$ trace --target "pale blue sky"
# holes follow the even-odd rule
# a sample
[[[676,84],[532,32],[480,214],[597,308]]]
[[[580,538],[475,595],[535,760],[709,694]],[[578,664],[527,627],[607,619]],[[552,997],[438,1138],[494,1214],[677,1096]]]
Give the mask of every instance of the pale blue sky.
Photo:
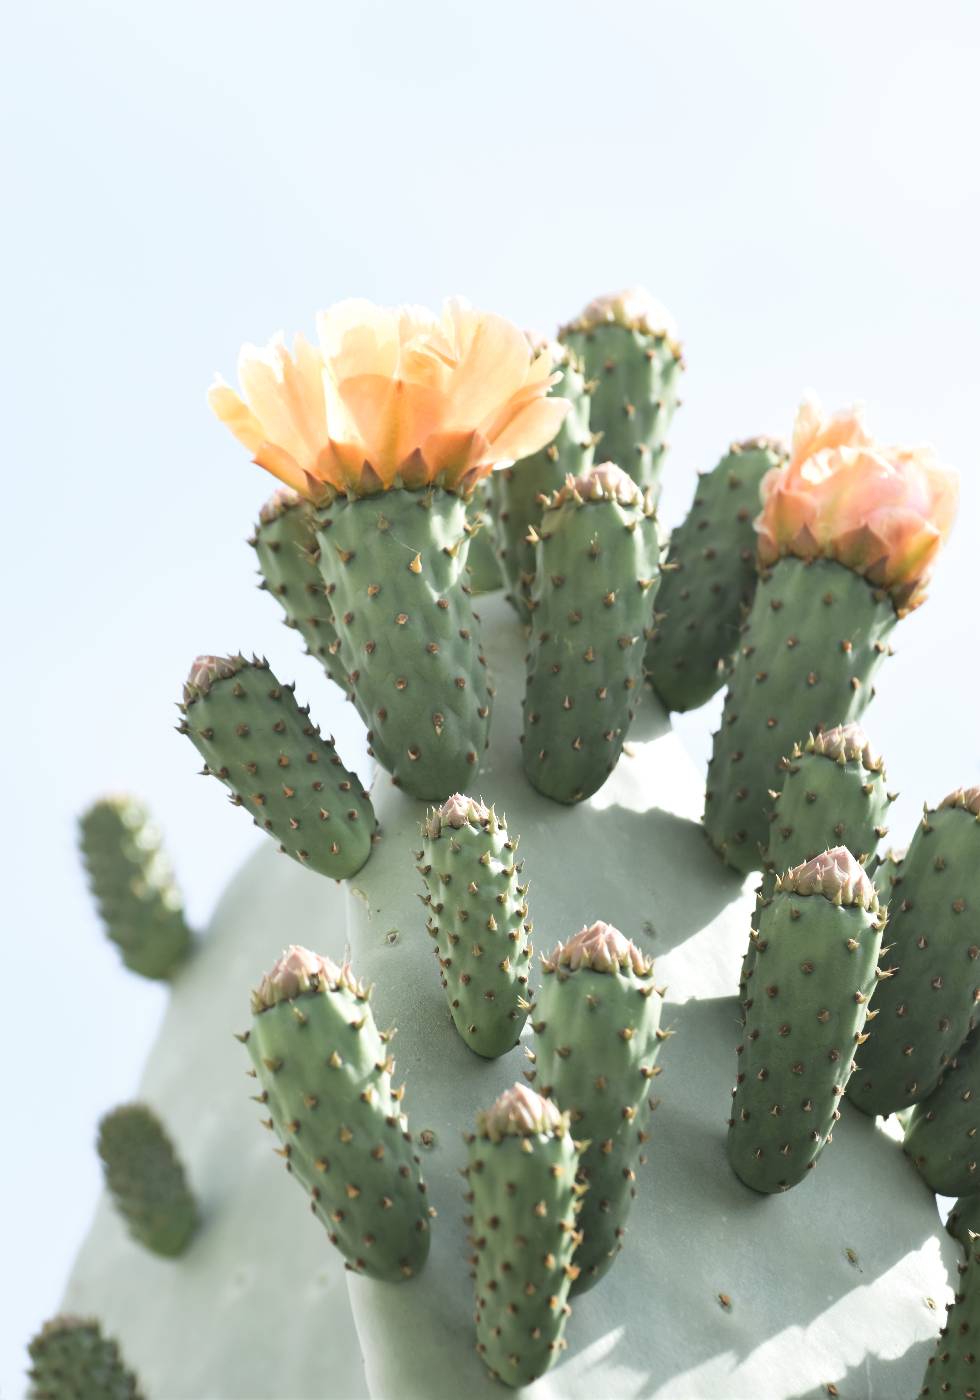
[[[830,406],[865,398],[872,426],[888,439],[931,440],[964,477],[961,521],[926,607],[903,625],[869,725],[902,792],[892,831],[904,843],[922,802],[980,777],[976,719],[977,420],[980,211],[980,17],[974,4],[772,0],[608,3],[326,3],[36,0],[7,14],[0,68],[0,113],[4,158],[2,381],[6,391],[6,653],[8,976],[3,1023],[6,1150],[0,1158],[4,1316],[0,1337],[0,1396],[20,1394],[24,1342],[52,1310],[99,1185],[91,1137],[98,1114],[133,1092],[164,993],[121,972],[96,927],[74,855],[74,813],[102,789],[127,785],[148,798],[165,825],[195,921],[204,921],[223,883],[259,837],[195,772],[194,755],[171,729],[180,680],[196,650],[257,649],[302,687],[350,760],[362,752],[354,718],[294,648],[271,602],[254,590],[246,533],[270,485],[207,411],[203,393],[216,367],[231,375],[239,342],[312,326],[315,308],[350,295],[434,303],[451,293],[548,329],[598,291],[643,281],[679,318],[689,365],[668,468],[665,513],[670,524],[687,508],[695,468],[710,466],[733,437],[788,429],[801,389],[812,385]],[[680,726],[701,762],[715,710]]]

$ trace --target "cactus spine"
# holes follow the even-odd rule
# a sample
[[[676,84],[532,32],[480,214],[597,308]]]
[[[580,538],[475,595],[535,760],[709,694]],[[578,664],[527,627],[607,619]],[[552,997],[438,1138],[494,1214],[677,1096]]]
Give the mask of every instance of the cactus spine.
[[[929,1358],[920,1395],[927,1398],[945,1395],[972,1400],[980,1391],[980,1350],[976,1341],[980,1328],[980,1238],[970,1234],[965,1241],[966,1263],[959,1266],[958,1286],[933,1356]]]
[[[476,1053],[492,1059],[507,1052],[518,1042],[527,1018],[528,971],[532,951],[526,899],[527,885],[519,882],[521,866],[516,861],[517,838],[509,838],[505,822],[481,802],[457,794],[429,813],[422,827],[423,839],[419,870],[426,883],[427,930],[435,942],[435,951],[454,1024],[467,1045]]]
[[[593,432],[601,435],[601,454],[624,469],[642,487],[658,494],[667,434],[676,407],[683,360],[672,317],[643,288],[637,288],[597,298],[586,307],[579,317],[561,330],[559,338],[580,357],[591,385],[590,425]]]
[[[742,636],[742,644],[730,668],[724,709],[709,765],[704,822],[708,837],[727,863],[744,874],[759,867],[768,835],[769,792],[781,786],[781,759],[806,734],[859,719],[873,694],[871,679],[888,650],[887,638],[897,618],[889,593],[872,587],[862,576],[834,560],[785,557],[761,576]]]
[[[217,778],[230,790],[232,803],[250,812],[256,825],[278,839],[281,851],[331,879],[348,877],[361,868],[370,855],[376,825],[372,805],[357,776],[343,766],[331,740],[325,740],[309,718],[309,708],[297,705],[292,686],[280,684],[265,661],[248,662],[241,656],[196,658],[184,690],[180,731],[188,736],[205,761],[204,773]]]
[[[497,549],[508,590],[508,598],[523,620],[528,622],[536,565],[535,540],[545,500],[561,487],[568,475],[578,476],[593,465],[594,442],[589,423],[590,399],[589,390],[580,361],[568,347],[557,344],[550,346],[553,362],[563,376],[556,393],[572,405],[552,443],[531,456],[493,473],[489,479],[495,515]]]
[[[315,510],[311,503],[289,488],[278,489],[261,510],[259,520],[250,543],[256,551],[264,589],[277,599],[285,614],[285,624],[299,632],[310,654],[319,660],[330,677],[346,694],[349,690],[348,669],[340,653],[340,646],[333,623],[333,616],[318,565],[319,553],[315,531]]]
[[[136,1377],[125,1365],[116,1342],[103,1336],[97,1320],[60,1316],[46,1322],[29,1344],[28,1350],[31,1361],[29,1400],[142,1400],[142,1392]]]
[[[640,490],[624,472],[608,463],[570,480],[550,500],[542,518],[524,701],[523,769],[535,789],[563,804],[581,801],[599,788],[618,761],[641,694],[644,649],[659,572],[659,539],[651,495]]]
[[[103,1168],[105,1184],[132,1237],[152,1252],[167,1257],[178,1257],[187,1247],[198,1225],[198,1211],[181,1163],[170,1139],[156,1115],[145,1104],[122,1105],[104,1116],[99,1124],[97,1146]]]
[[[286,950],[252,996],[253,1024],[244,1037],[261,1090],[256,1099],[270,1115],[262,1124],[278,1136],[286,1166],[311,1198],[311,1208],[352,1269],[380,1280],[397,1282],[411,1277],[423,1266],[429,1250],[429,1207],[401,1104],[403,1090],[392,1088],[393,1061],[388,1050],[391,1032],[379,1032],[368,1004],[368,993],[348,968],[295,945]]]
[[[953,791],[934,812],[927,809],[902,862],[901,880],[889,905],[890,978],[879,987],[875,1005],[880,1014],[847,1093],[853,1102],[868,1114],[887,1114],[927,1098],[975,1024],[980,982],[980,940],[977,936],[976,912],[980,907],[980,788]]]
[[[477,1350],[493,1377],[513,1387],[528,1385],[549,1369],[566,1344],[563,1335],[570,1308],[566,1298],[579,1269],[571,1260],[580,1237],[575,1224],[582,1188],[575,1183],[579,1151],[570,1134],[568,1115],[524,1085],[517,1084],[500,1095],[489,1111],[477,1114],[477,1132],[469,1137],[469,1162],[466,1171],[475,1275]]]
[[[929,1097],[915,1105],[910,1114],[904,1140],[904,1150],[932,1191],[945,1196],[966,1195],[980,1188],[980,1059],[975,1032],[958,1051],[943,1073],[938,1085]]]
[[[765,474],[785,461],[785,447],[771,439],[757,438],[733,445],[714,469],[700,476],[694,500],[686,518],[671,536],[668,558],[657,599],[657,616],[645,659],[655,690],[668,711],[685,711],[702,706],[725,682],[725,669],[736,650],[742,618],[754,595],[757,579],[754,519],[760,508],[760,485]]]
[[[318,513],[317,536],[321,548],[320,562],[344,655],[351,659],[350,680],[361,711],[370,724],[371,751],[405,791],[420,799],[439,800],[466,786],[488,741],[491,695],[465,571],[470,536],[464,497],[436,486],[418,491],[399,488],[361,497],[331,493]]]
[[[864,1041],[869,999],[875,987],[882,926],[875,889],[852,853],[839,846],[788,872],[778,879],[773,897],[761,912],[754,969],[745,1004],[745,1036],[738,1050],[738,1072],[729,1122],[728,1157],[733,1170],[748,1187],[763,1193],[784,1192],[800,1182],[815,1164],[841,1114],[837,1105],[854,1068],[853,1050]]]
[[[191,947],[192,935],[184,919],[181,897],[157,833],[144,806],[133,797],[117,794],[94,803],[79,819],[80,848],[92,891],[108,937],[116,944],[128,969],[153,980],[172,977]]]
[[[656,1062],[661,1042],[671,1033],[661,1029],[662,992],[654,984],[652,962],[616,929],[599,921],[558,946],[542,964],[542,981],[534,1008],[534,1085],[569,1115],[576,1134],[587,1143],[581,1158],[581,1178],[588,1187],[579,1223],[584,1238],[575,1258],[581,1272],[571,1291],[583,1291],[594,1285],[610,1268],[622,1246],[635,1187],[637,1166],[646,1161],[642,1153],[650,1110],[656,1105],[649,1097],[650,1080],[660,1072]]]

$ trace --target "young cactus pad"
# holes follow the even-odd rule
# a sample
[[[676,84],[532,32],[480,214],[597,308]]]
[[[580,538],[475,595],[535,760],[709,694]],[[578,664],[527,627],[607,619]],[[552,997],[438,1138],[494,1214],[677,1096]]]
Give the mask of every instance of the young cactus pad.
[[[588,1143],[581,1158],[581,1177],[588,1187],[580,1219],[583,1240],[575,1257],[580,1273],[572,1291],[583,1291],[599,1281],[622,1248],[631,1204],[636,1194],[636,1168],[645,1161],[642,1152],[651,1107],[650,1082],[659,1071],[656,1061],[661,1041],[670,1033],[660,1029],[662,994],[653,982],[652,961],[614,927],[599,921],[558,946],[542,963],[542,982],[533,1011],[535,1086],[569,1113],[575,1134]]]
[[[943,1072],[975,1025],[980,982],[980,946],[975,919],[980,903],[980,787],[953,791],[935,811],[926,810],[902,863],[901,879],[889,904],[887,978],[878,988],[874,1005],[879,1015],[847,1094],[866,1114],[887,1114],[923,1100],[933,1092]]]
[[[785,459],[785,449],[772,439],[758,438],[734,444],[714,469],[700,476],[689,515],[671,534],[668,558],[657,597],[657,617],[647,650],[647,665],[656,691],[667,710],[686,711],[702,706],[724,683],[724,668],[736,650],[743,613],[751,603],[757,582],[755,520],[760,504],[759,487],[766,473]]]
[[[643,675],[643,656],[659,575],[660,542],[652,501],[621,469],[607,462],[566,483],[548,502],[540,525],[524,707],[523,763],[527,778],[538,791],[556,801],[569,804],[584,800],[600,787],[617,764],[640,697]]]
[[[362,498],[336,495],[319,511],[317,534],[321,549],[320,568],[326,581],[342,649],[351,660],[350,680],[362,713],[368,720],[372,754],[406,792],[420,799],[441,800],[469,783],[488,741],[491,695],[465,571],[469,538],[465,500],[454,492],[432,488],[413,491],[398,488]]]
[[[531,456],[494,472],[489,481],[494,509],[497,548],[508,589],[508,598],[523,621],[528,621],[536,565],[535,540],[545,500],[560,488],[568,475],[579,476],[593,464],[594,441],[589,424],[590,390],[578,358],[566,346],[556,345],[551,348],[554,362],[563,377],[555,392],[572,405],[554,440]]]
[[[136,1377],[125,1365],[115,1340],[104,1338],[97,1320],[59,1316],[45,1323],[28,1347],[31,1362],[29,1400],[142,1400],[142,1392]]]
[[[299,632],[310,654],[319,660],[328,674],[345,693],[349,691],[348,668],[341,654],[325,585],[318,566],[319,554],[315,531],[315,510],[311,503],[287,487],[280,487],[261,509],[257,526],[250,542],[255,549],[263,582],[261,586],[277,599],[284,612],[287,625]]]
[[[659,491],[667,431],[679,401],[678,391],[683,362],[673,317],[642,288],[632,288],[619,293],[599,296],[585,308],[580,316],[562,329],[559,338],[580,357],[591,387],[590,425],[593,433],[601,435],[601,455],[622,467],[641,487]]]
[[[283,853],[326,876],[338,879],[354,875],[370,856],[376,825],[372,804],[357,775],[344,767],[331,740],[325,740],[310,719],[308,707],[298,706],[292,686],[280,684],[265,661],[203,656],[195,661],[184,689],[180,730],[188,736],[205,761],[205,774],[218,778],[230,791],[232,803],[250,812],[256,825],[278,840]]]
[[[245,1039],[261,1090],[257,1099],[269,1115],[262,1124],[278,1136],[286,1168],[311,1197],[311,1208],[353,1270],[381,1280],[398,1282],[412,1277],[424,1265],[429,1249],[429,1206],[401,1104],[403,1090],[392,1088],[393,1061],[389,1051],[390,1033],[379,1032],[368,1004],[368,993],[348,968],[294,945],[285,951],[252,995],[253,1024]]]
[[[190,950],[192,936],[184,918],[181,897],[159,838],[145,807],[132,796],[109,796],[93,804],[79,819],[80,849],[94,897],[108,937],[116,944],[128,969],[153,980],[171,977]]]
[[[427,930],[435,942],[435,952],[454,1024],[467,1045],[478,1054],[491,1059],[506,1053],[518,1042],[527,1017],[528,973],[532,949],[526,899],[527,885],[520,883],[520,868],[516,859],[517,840],[509,837],[505,822],[481,802],[457,794],[429,813],[422,827],[423,843],[419,868],[426,885]]]
[[[869,1000],[875,987],[882,926],[876,893],[864,870],[846,849],[838,846],[778,878],[773,897],[761,912],[754,969],[749,983],[743,1043],[738,1047],[738,1070],[729,1125],[728,1156],[733,1170],[748,1187],[763,1193],[783,1192],[798,1184],[814,1166],[840,1116],[838,1103],[854,1067],[853,1055],[863,1040]]]
[[[568,1115],[525,1085],[517,1084],[502,1093],[490,1109],[477,1115],[477,1132],[468,1138],[467,1198],[475,1274],[477,1351],[494,1378],[514,1387],[527,1386],[549,1369],[563,1348],[569,1288],[579,1271],[572,1259],[580,1237],[575,1224],[582,1187],[576,1184],[579,1150],[570,1133]]]
[[[980,1189],[980,1056],[975,1032],[959,1050],[946,1068],[938,1085],[929,1097],[915,1105],[909,1117],[904,1140],[904,1150],[930,1189],[943,1196],[965,1195]]]
[[[186,1179],[184,1169],[162,1124],[149,1108],[141,1104],[122,1105],[104,1116],[99,1124],[97,1145],[107,1188],[132,1237],[154,1253],[169,1257],[178,1256],[185,1250],[198,1225],[198,1210]]]

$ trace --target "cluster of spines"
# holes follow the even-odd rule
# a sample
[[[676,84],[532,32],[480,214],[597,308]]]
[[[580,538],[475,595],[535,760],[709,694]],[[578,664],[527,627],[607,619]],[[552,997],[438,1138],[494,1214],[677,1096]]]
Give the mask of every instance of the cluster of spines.
[[[466,1203],[472,1212],[466,1218],[476,1292],[476,1350],[494,1378],[514,1387],[531,1384],[553,1364],[565,1346],[564,1329],[570,1310],[567,1298],[579,1271],[572,1258],[582,1238],[576,1220],[584,1187],[576,1179],[580,1145],[572,1139],[568,1114],[524,1085],[516,1084],[501,1095],[490,1109],[477,1115],[477,1132],[469,1136]]]
[[[279,841],[281,851],[329,878],[346,878],[361,868],[370,855],[376,827],[372,804],[357,776],[344,767],[331,740],[325,740],[309,718],[309,707],[297,705],[293,686],[279,683],[265,660],[230,657],[197,657],[184,690],[179,731],[188,737],[205,761],[204,774],[218,778],[229,790],[231,803],[250,812],[256,825]]]
[[[181,897],[157,833],[143,804],[129,795],[114,795],[93,803],[79,818],[80,849],[95,900],[108,937],[117,945],[126,967],[153,980],[170,978],[191,949],[192,936],[184,917]]]
[[[114,1340],[104,1337],[97,1320],[61,1315],[46,1322],[28,1345],[31,1362],[29,1400],[142,1400],[142,1391],[136,1377],[127,1367]]]
[[[581,1159],[581,1180],[588,1188],[579,1222],[583,1237],[576,1259],[581,1271],[572,1292],[591,1288],[610,1268],[623,1245],[629,1211],[636,1192],[637,1167],[643,1165],[649,1115],[658,1102],[650,1096],[650,1081],[661,1072],[657,1060],[661,1043],[673,1033],[661,1028],[663,990],[655,986],[652,961],[614,927],[599,921],[558,946],[542,963],[542,980],[533,1009],[534,1048],[530,1055],[535,1067],[527,1076],[539,1091],[569,1114],[573,1130],[586,1142]]]
[[[454,1024],[467,1045],[478,1054],[492,1058],[507,1052],[518,1042],[527,1017],[528,970],[532,953],[526,883],[520,884],[521,865],[515,857],[519,838],[511,836],[493,808],[457,793],[441,806],[431,811],[422,826],[423,849],[417,853],[427,893],[422,900],[429,913],[427,923]]]
[[[298,946],[286,950],[252,995],[253,1025],[243,1036],[261,1089],[255,1099],[268,1111],[262,1125],[280,1138],[277,1153],[310,1197],[310,1207],[352,1270],[394,1283],[415,1276],[428,1255],[431,1210],[401,1103],[404,1089],[392,1087],[394,1064],[389,1048],[393,1031],[379,1032],[368,1004],[369,993],[349,969]]]
[[[155,1114],[144,1104],[130,1104],[118,1107],[103,1117],[99,1124],[97,1146],[103,1169],[105,1184],[132,1237],[152,1252],[174,1258],[185,1251],[198,1225],[199,1217],[196,1202],[188,1185],[184,1169],[168,1134]]]

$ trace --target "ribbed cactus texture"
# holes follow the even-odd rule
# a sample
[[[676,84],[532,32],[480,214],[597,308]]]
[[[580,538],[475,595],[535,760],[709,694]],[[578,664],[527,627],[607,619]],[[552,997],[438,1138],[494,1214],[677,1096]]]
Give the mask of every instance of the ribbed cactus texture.
[[[980,977],[980,941],[975,920],[980,904],[980,788],[952,792],[936,810],[926,810],[902,863],[901,879],[889,904],[887,978],[878,989],[875,1005],[879,1015],[847,1094],[867,1114],[888,1114],[929,1097],[976,1022]]]
[[[755,520],[760,508],[760,483],[767,472],[785,461],[785,448],[771,439],[759,438],[733,444],[715,468],[699,477],[695,497],[686,519],[672,532],[666,567],[658,593],[656,621],[647,650],[647,665],[657,694],[668,710],[686,711],[704,704],[725,682],[725,668],[736,650],[743,614],[752,601],[757,583]]]
[[[473,1052],[491,1059],[506,1053],[518,1043],[527,1017],[528,979],[532,954],[526,883],[521,883],[521,866],[517,860],[517,843],[493,808],[457,793],[438,808],[431,810],[423,824],[419,869],[426,886],[427,929],[434,942],[440,976],[456,1029]]]
[[[29,1344],[30,1366],[30,1400],[142,1400],[142,1392],[136,1378],[125,1365],[116,1342],[103,1336],[97,1320],[60,1316],[47,1322]]]
[[[465,572],[469,538],[464,498],[438,487],[413,491],[396,488],[372,497],[335,497],[320,509],[317,520],[320,563],[344,655],[351,659],[350,681],[367,722],[372,753],[407,793],[424,800],[441,800],[470,783],[487,743],[492,698]]]
[[[198,1225],[198,1210],[181,1162],[166,1130],[151,1109],[142,1104],[122,1105],[103,1117],[99,1124],[97,1145],[107,1188],[132,1237],[152,1252],[169,1257],[178,1256],[186,1249]]]
[[[190,950],[192,937],[183,913],[182,900],[156,828],[143,804],[129,795],[114,795],[94,803],[79,819],[80,851],[106,933],[119,950],[126,967],[150,979],[166,979],[173,975]]]

